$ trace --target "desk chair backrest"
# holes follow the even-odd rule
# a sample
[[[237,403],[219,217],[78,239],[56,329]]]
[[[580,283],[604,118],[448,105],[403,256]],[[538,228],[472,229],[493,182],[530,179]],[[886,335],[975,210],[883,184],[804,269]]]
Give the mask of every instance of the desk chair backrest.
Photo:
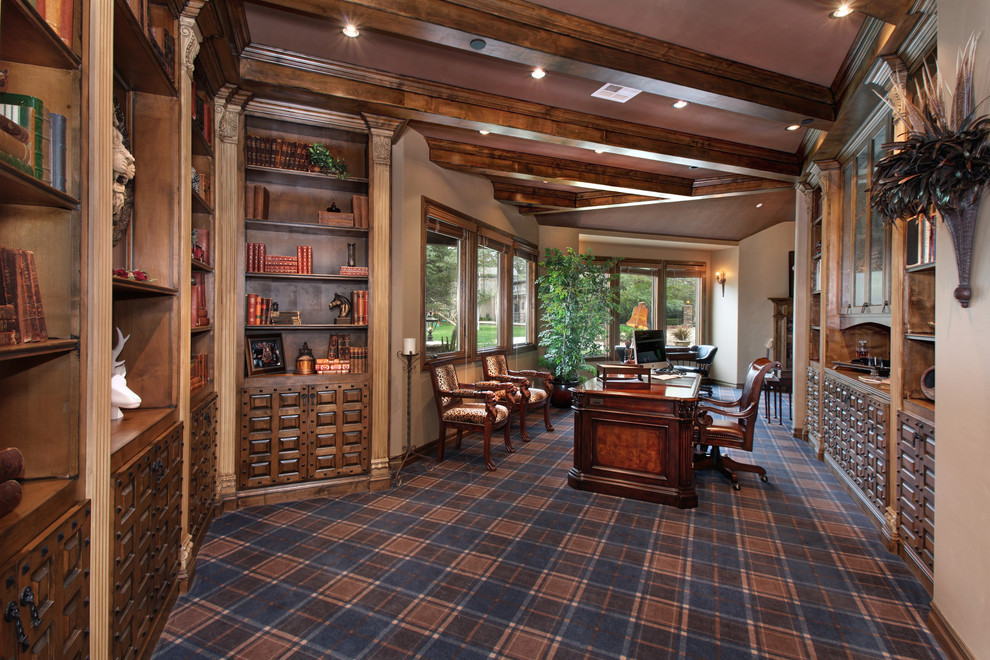
[[[742,449],[750,451],[752,446],[753,432],[758,411],[763,382],[768,373],[775,368],[779,368],[779,363],[771,361],[765,358],[757,358],[749,367],[739,401],[739,408],[740,412],[751,408],[751,413],[745,417],[738,419],[738,423],[745,429],[746,440]]]
[[[697,352],[696,363],[698,366],[705,365],[710,367],[718,350],[718,347],[713,345],[697,345]]]

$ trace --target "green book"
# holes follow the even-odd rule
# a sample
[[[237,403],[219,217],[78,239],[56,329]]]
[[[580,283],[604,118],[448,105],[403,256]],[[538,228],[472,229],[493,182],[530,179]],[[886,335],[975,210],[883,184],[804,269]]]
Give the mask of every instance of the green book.
[[[44,133],[45,110],[42,100],[36,97],[5,92],[0,92],[0,112],[26,129],[30,132],[33,146],[33,174],[38,180],[43,180],[44,146]]]

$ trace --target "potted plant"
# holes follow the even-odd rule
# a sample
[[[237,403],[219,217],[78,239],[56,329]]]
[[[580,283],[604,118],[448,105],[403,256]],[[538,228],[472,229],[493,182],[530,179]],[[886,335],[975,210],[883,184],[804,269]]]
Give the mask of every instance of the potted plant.
[[[611,293],[609,272],[617,260],[596,262],[591,251],[579,254],[569,247],[565,252],[555,248],[547,248],[542,262],[543,274],[536,280],[541,309],[541,330],[539,334],[539,345],[544,351],[544,359],[554,377],[554,391],[551,401],[558,407],[570,406],[570,388],[580,382],[582,372],[586,370],[585,357],[601,347],[596,345],[617,307],[615,296]]]
[[[948,228],[955,252],[959,279],[954,295],[963,307],[968,307],[972,293],[969,281],[973,241],[980,200],[990,177],[990,116],[974,117],[973,71],[977,39],[975,35],[970,38],[957,59],[956,86],[949,105],[943,99],[939,74],[929,75],[926,68],[914,99],[909,98],[906,89],[894,82],[886,102],[909,129],[904,140],[882,146],[890,152],[877,162],[871,193],[871,204],[888,223],[921,215],[928,217],[939,215]]]
[[[335,157],[324,144],[318,143],[312,143],[309,148],[311,164],[319,169],[320,172],[328,176],[333,175],[340,179],[345,179],[348,177],[347,166],[345,162],[342,158]]]
[[[672,331],[671,335],[674,341],[674,345],[679,346],[689,346],[691,343],[691,329],[686,326],[678,326]]]

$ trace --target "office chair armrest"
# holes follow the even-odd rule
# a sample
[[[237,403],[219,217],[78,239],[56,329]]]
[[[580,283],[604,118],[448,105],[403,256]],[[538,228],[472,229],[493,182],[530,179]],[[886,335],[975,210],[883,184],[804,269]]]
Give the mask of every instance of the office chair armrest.
[[[482,391],[500,392],[501,391],[512,393],[517,388],[517,384],[510,382],[500,382],[493,380],[488,380],[467,384],[471,387],[477,390]]]
[[[752,404],[745,409],[738,411],[730,411],[715,407],[703,406],[697,406],[696,411],[695,418],[698,424],[705,427],[709,426],[713,423],[713,419],[710,413],[729,418],[741,419],[749,417],[752,415],[754,409],[759,404]]]
[[[517,372],[509,372],[510,375],[492,375],[488,377],[488,381],[495,381],[515,384],[524,387],[528,387],[530,383],[526,377],[521,375],[511,375]]]
[[[479,399],[489,403],[494,403],[496,396],[495,391],[489,391],[461,388],[454,390],[437,390],[436,395],[441,396],[462,399]]]
[[[529,378],[535,378],[542,379],[549,387],[553,381],[553,377],[550,372],[534,370],[519,370],[510,373],[516,373]]]

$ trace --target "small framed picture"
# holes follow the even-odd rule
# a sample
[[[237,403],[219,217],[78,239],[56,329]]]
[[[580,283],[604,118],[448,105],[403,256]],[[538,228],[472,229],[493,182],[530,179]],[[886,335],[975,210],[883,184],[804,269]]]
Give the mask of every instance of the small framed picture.
[[[246,337],[246,351],[247,371],[249,376],[270,373],[285,373],[285,362],[282,335],[276,335],[254,335]]]

